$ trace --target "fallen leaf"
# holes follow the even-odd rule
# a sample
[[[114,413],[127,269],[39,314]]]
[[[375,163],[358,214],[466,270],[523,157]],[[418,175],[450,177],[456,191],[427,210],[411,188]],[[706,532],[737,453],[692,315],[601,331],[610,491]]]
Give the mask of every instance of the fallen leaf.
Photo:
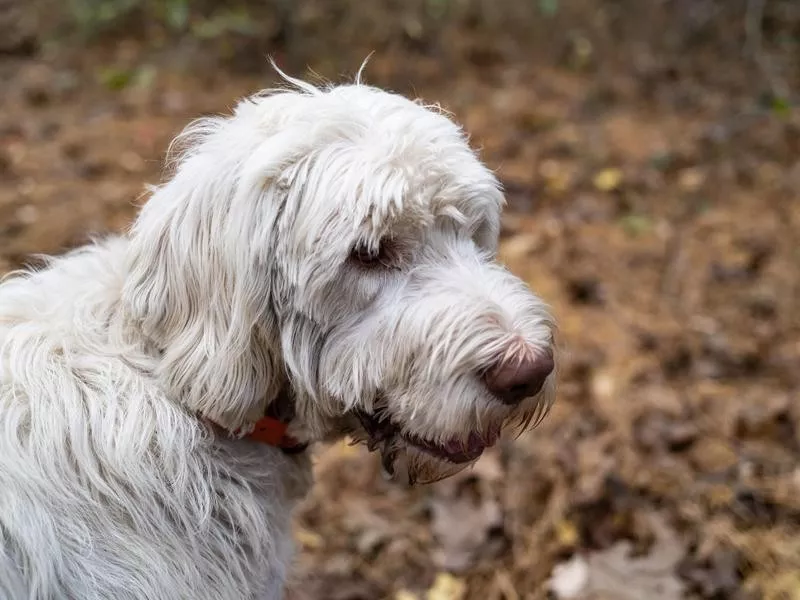
[[[733,597],[741,585],[740,574],[740,556],[736,552],[729,549],[718,549],[703,561],[694,556],[684,560],[679,570],[682,577],[690,586],[704,598],[722,598]]]
[[[614,168],[608,168],[599,172],[594,176],[593,181],[594,186],[600,191],[609,192],[618,188],[622,182],[623,176],[621,170]]]
[[[130,173],[139,173],[145,170],[146,166],[144,159],[135,152],[128,151],[121,154],[118,161],[121,168]]]
[[[586,68],[591,64],[594,51],[593,45],[589,39],[579,34],[573,34],[570,39],[570,47],[569,62],[571,67],[576,70],[582,70]]]
[[[705,182],[706,178],[705,172],[699,168],[687,168],[681,171],[678,177],[678,185],[686,192],[695,192],[699,190]]]
[[[684,553],[684,549],[677,536],[659,516],[651,514],[650,521],[656,540],[647,556],[637,557],[631,555],[632,544],[628,541],[620,541],[606,550],[590,553],[584,557],[577,556],[555,567],[549,582],[550,589],[557,598],[568,600],[641,600],[655,598],[662,600],[679,600],[683,598],[684,584],[676,575],[676,568]]]
[[[592,392],[595,397],[602,400],[607,400],[615,397],[617,385],[613,376],[606,372],[598,372],[592,379],[591,384]]]
[[[579,532],[575,524],[567,520],[562,520],[557,523],[555,531],[556,535],[556,538],[561,546],[568,546],[566,547],[574,546],[578,541],[580,537]]]
[[[620,219],[620,223],[627,234],[633,236],[645,234],[653,229],[653,222],[649,217],[642,215],[631,214],[625,216]]]
[[[438,567],[453,572],[463,572],[472,566],[477,558],[492,554],[499,544],[505,543],[504,537],[495,534],[503,531],[503,512],[496,496],[498,478],[502,476],[503,470],[495,453],[487,453],[476,465],[474,469],[437,484],[431,504],[432,522],[431,526],[438,545],[434,552],[434,559]]]
[[[590,571],[589,564],[586,559],[577,554],[569,560],[555,566],[549,583],[550,589],[556,597],[567,600],[581,597],[589,582]]]
[[[40,216],[40,212],[38,208],[31,204],[25,204],[15,211],[15,218],[21,223],[25,225],[31,225],[37,222]]]
[[[287,589],[286,600],[318,600],[323,598],[327,600],[364,600],[385,597],[380,587],[373,583],[357,575],[352,574],[342,575],[318,574],[306,573],[305,576]]]
[[[499,257],[502,262],[507,263],[512,263],[528,256],[534,252],[541,245],[541,235],[522,233],[509,238],[501,244],[499,251]]]
[[[101,83],[107,88],[112,91],[120,91],[129,85],[135,76],[135,72],[131,70],[110,67],[102,70],[98,73],[98,77]]]
[[[543,161],[539,167],[539,173],[544,181],[546,190],[554,195],[562,193],[568,190],[571,184],[571,178],[570,173],[566,166],[559,162],[551,159]]]
[[[681,420],[661,411],[650,411],[637,420],[634,425],[634,435],[636,440],[641,446],[650,451],[666,449],[673,452],[678,452],[688,449],[698,440],[700,432],[698,427],[694,422]]]
[[[468,476],[477,477],[483,482],[494,483],[501,483],[505,475],[505,471],[500,462],[499,457],[496,451],[489,450],[480,458],[470,472],[468,472]]]
[[[302,528],[298,528],[294,534],[296,541],[302,546],[308,549],[319,549],[324,545],[324,541],[322,537],[312,532]]]
[[[428,591],[426,596],[427,600],[461,600],[465,596],[467,589],[464,581],[448,573],[439,573],[430,589]]]
[[[716,473],[723,472],[732,467],[738,463],[738,456],[731,444],[725,440],[711,437],[705,437],[698,440],[692,447],[689,454],[689,459],[695,468],[704,473]]]
[[[762,591],[764,600],[800,600],[800,572],[789,571],[778,574],[771,578],[763,587]]]

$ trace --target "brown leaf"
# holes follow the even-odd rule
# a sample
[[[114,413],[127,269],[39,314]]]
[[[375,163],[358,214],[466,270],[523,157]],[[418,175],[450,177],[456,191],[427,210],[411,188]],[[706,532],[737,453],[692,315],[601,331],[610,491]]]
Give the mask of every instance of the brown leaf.
[[[697,441],[700,432],[698,426],[693,422],[679,419],[660,411],[650,411],[637,420],[634,427],[634,433],[636,441],[647,450],[668,450],[674,452],[680,452],[690,447]]]
[[[529,233],[521,233],[509,238],[502,243],[499,250],[499,257],[502,262],[514,264],[513,263],[527,257],[536,251],[541,245],[542,240],[540,235]]]
[[[596,188],[601,191],[608,192],[615,190],[619,187],[623,180],[623,174],[618,168],[608,168],[597,173],[593,178],[593,183]]]
[[[432,527],[438,546],[434,553],[434,559],[438,567],[453,572],[462,572],[470,568],[479,557],[492,553],[503,540],[497,533],[503,531],[503,513],[495,493],[498,477],[502,475],[502,469],[494,453],[487,453],[471,472],[467,472],[437,484],[432,502]]]
[[[705,560],[699,560],[695,558],[684,560],[680,570],[681,575],[702,598],[725,598],[734,597],[741,586],[739,574],[740,558],[737,553],[729,549],[719,548]]]
[[[631,543],[627,541],[618,542],[606,550],[591,553],[584,557],[578,555],[554,568],[549,584],[551,590],[557,598],[582,600],[637,600],[656,598],[663,600],[679,600],[683,598],[684,585],[674,572],[685,550],[676,535],[660,517],[651,514],[650,521],[657,539],[647,556],[637,557],[631,555]]]
[[[722,472],[736,464],[738,460],[736,453],[729,443],[723,440],[709,437],[700,440],[690,449],[690,459],[697,469],[706,473],[715,473]]]
[[[433,585],[428,591],[426,598],[428,600],[461,600],[465,595],[467,590],[466,585],[463,581],[447,573],[439,573],[436,578]]]

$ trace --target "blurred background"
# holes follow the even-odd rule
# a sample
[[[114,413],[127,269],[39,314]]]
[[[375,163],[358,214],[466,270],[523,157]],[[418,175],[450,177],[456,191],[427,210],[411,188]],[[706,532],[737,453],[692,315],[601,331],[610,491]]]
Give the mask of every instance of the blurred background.
[[[30,253],[56,253],[86,241],[91,234],[125,229],[147,184],[159,181],[166,144],[192,117],[229,110],[239,97],[275,83],[266,55],[292,75],[347,82],[372,51],[366,82],[440,103],[465,125],[486,162],[497,171],[507,191],[501,258],[553,306],[560,323],[563,353],[558,403],[539,429],[489,451],[473,470],[437,485],[408,489],[382,481],[376,457],[344,443],[318,451],[316,488],[296,515],[297,556],[289,596],[293,600],[507,600],[552,598],[609,599],[800,599],[800,162],[800,2],[791,0],[0,0],[0,273],[28,262]]]

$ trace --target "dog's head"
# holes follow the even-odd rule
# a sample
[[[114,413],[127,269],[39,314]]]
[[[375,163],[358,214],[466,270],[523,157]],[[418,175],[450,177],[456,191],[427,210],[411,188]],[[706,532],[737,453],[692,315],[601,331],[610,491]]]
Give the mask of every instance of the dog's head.
[[[191,408],[233,430],[257,419],[282,386],[288,385],[297,404],[292,430],[299,438],[319,439],[348,434],[381,451],[387,471],[396,471],[401,461],[410,480],[431,481],[453,473],[476,460],[508,424],[524,427],[538,421],[552,402],[554,385],[553,322],[540,298],[494,260],[503,198],[496,179],[469,147],[464,132],[439,110],[359,83],[321,89],[291,79],[297,89],[257,95],[240,103],[231,117],[202,120],[186,129],[173,178],[155,191],[132,230],[130,273],[123,295],[134,324],[161,357],[157,373],[170,393]]]

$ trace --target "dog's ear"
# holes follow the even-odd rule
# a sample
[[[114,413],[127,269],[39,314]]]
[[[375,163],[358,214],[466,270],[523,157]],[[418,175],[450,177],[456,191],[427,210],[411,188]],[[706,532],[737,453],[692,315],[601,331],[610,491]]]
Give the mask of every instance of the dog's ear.
[[[173,179],[157,190],[143,208],[130,234],[128,274],[123,291],[123,303],[132,327],[160,356],[156,374],[174,400],[232,430],[259,419],[282,385],[285,378],[274,296],[278,278],[274,272],[274,240],[270,239],[280,219],[282,201],[275,181],[287,160],[287,145],[280,135],[270,139],[222,138],[225,132],[213,131],[204,142],[195,145],[179,164]]]
[[[269,289],[262,289],[264,301],[259,307],[254,301],[253,282],[241,281],[224,266],[222,258],[210,245],[213,225],[196,223],[200,227],[205,226],[209,230],[188,232],[189,223],[184,221],[171,227],[166,223],[152,230],[154,220],[148,219],[137,224],[130,247],[130,271],[124,290],[124,301],[132,324],[159,356],[157,375],[169,395],[192,410],[232,430],[263,416],[266,405],[277,395],[283,371],[277,327],[268,307]]]

